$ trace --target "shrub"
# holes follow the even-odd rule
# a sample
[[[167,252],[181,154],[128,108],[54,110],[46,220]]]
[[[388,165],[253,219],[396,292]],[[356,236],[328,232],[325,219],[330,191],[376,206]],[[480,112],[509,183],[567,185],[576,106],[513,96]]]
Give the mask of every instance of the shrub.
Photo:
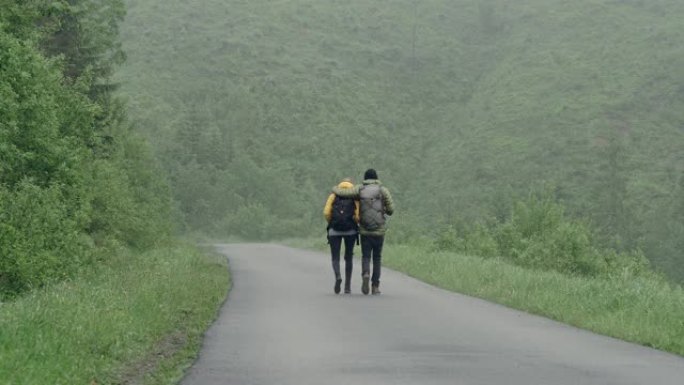
[[[626,277],[648,274],[654,274],[650,268],[647,260],[640,251],[621,253],[611,249],[599,250],[594,243],[590,227],[581,221],[570,219],[565,216],[563,206],[546,195],[540,197],[531,195],[526,201],[517,202],[508,219],[486,226],[482,224],[466,226],[461,222],[456,222],[448,226],[438,235],[434,244],[437,249],[454,251],[465,254],[487,257],[500,256],[516,264],[530,268],[545,270],[552,270],[568,274],[588,276],[602,275]]]
[[[33,287],[37,287],[48,281],[62,279],[72,274],[89,258],[87,237],[83,235],[75,219],[79,215],[69,215],[72,208],[63,191],[57,186],[42,188],[24,180],[17,187],[16,191],[9,191],[4,188],[0,189],[0,264],[0,293],[12,295]]]
[[[571,222],[561,222],[553,229],[541,234],[533,234],[528,238],[524,238],[526,246],[517,257],[516,262],[525,266],[585,275],[593,275],[603,270],[596,253],[591,245],[588,229],[580,224]]]

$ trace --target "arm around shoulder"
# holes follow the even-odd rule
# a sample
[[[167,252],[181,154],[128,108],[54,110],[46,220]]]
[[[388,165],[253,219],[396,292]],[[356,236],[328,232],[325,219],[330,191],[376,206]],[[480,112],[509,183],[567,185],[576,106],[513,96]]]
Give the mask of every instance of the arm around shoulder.
[[[352,188],[340,188],[337,186],[333,187],[332,190],[333,194],[334,194],[342,198],[352,198],[357,199],[359,198],[359,194],[360,186],[357,185]]]
[[[390,193],[388,189],[383,186],[381,190],[383,199],[383,204],[385,209],[385,213],[390,216],[393,215],[394,211],[394,203]]]

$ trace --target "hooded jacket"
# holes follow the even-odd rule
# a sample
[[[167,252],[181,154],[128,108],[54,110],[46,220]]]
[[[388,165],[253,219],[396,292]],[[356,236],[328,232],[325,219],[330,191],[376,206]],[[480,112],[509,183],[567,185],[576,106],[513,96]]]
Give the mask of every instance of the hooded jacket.
[[[324,207],[323,213],[325,218],[328,223],[330,223],[332,216],[332,210],[333,202],[337,194],[331,193],[328,198]],[[336,186],[342,191],[350,190],[350,191],[354,188],[353,184],[349,182],[343,181]],[[353,217],[354,221],[358,224],[359,223],[360,205],[358,201],[355,201],[355,212]]]

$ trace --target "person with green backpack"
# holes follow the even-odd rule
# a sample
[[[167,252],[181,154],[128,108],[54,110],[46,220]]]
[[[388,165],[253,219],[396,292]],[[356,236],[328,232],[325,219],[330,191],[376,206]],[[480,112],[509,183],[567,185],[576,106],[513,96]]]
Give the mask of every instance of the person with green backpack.
[[[385,233],[387,229],[386,223],[387,217],[394,213],[394,204],[390,192],[378,179],[376,170],[371,168],[365,171],[363,183],[352,188],[345,188],[333,187],[333,194],[338,197],[357,199],[360,203],[360,226],[362,257],[362,291],[366,296],[369,292],[369,278],[372,285],[372,294],[377,296],[381,293],[379,289],[381,270],[381,259]],[[372,278],[370,274],[370,259],[373,259],[373,267]]]
[[[333,270],[335,276],[334,293],[340,294],[342,280],[340,270],[340,254],[342,241],[344,241],[345,247],[345,252],[344,256],[345,264],[345,283],[344,290],[345,294],[351,293],[351,281],[353,266],[353,252],[354,244],[358,238],[359,208],[359,203],[352,198],[344,198],[340,197],[335,194],[330,194],[324,207],[324,216],[328,223],[327,230],[328,242],[330,246]],[[346,178],[336,186],[342,190],[353,188],[352,179]]]

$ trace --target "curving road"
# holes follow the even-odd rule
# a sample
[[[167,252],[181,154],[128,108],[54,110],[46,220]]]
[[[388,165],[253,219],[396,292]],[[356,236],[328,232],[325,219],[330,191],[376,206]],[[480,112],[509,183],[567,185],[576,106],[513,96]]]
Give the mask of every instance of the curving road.
[[[684,358],[587,332],[555,322],[469,297],[441,290],[387,269],[383,270],[381,296],[363,296],[360,292],[360,263],[356,262],[351,295],[333,295],[333,283],[328,254],[273,245],[240,244],[216,246],[229,258],[234,286],[217,320],[207,333],[199,358],[181,383],[187,385],[309,384],[324,385],[349,384],[509,384],[513,385],[612,384],[684,384]]]

